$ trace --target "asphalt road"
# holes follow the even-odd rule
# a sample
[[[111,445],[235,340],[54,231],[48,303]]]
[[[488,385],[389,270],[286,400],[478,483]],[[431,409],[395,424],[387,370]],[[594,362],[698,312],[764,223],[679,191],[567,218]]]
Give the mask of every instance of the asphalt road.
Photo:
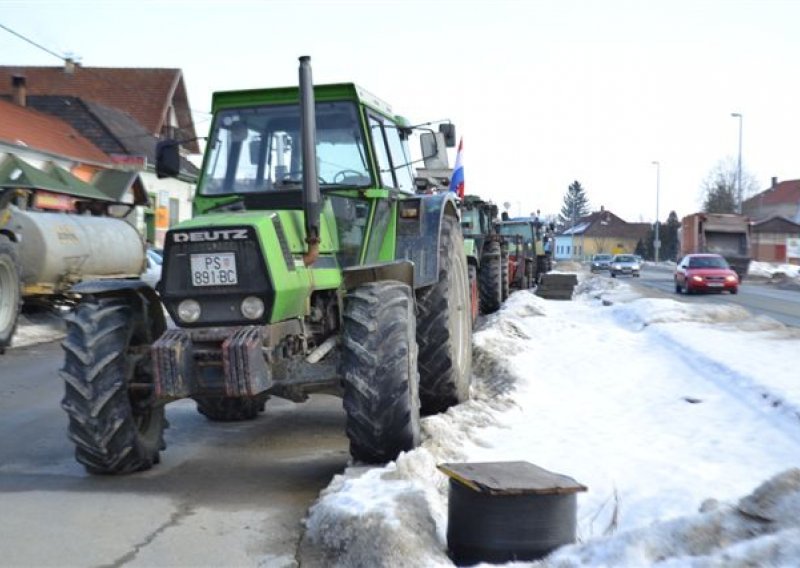
[[[167,448],[160,463],[149,471],[127,476],[89,476],[73,459],[73,448],[66,436],[67,417],[60,407],[63,386],[57,372],[63,360],[58,341],[10,350],[0,358],[0,566],[296,566],[303,519],[320,492],[346,465],[349,458],[341,399],[320,395],[301,405],[271,398],[259,420],[240,423],[211,423],[196,412],[193,401],[180,401],[166,407],[171,426],[166,433]]]
[[[738,294],[734,295],[727,293],[695,294],[689,296],[675,293],[673,271],[665,267],[655,267],[646,265],[643,269],[640,278],[625,278],[635,286],[639,286],[651,291],[659,292],[683,302],[706,302],[729,303],[740,305],[756,315],[766,316],[791,326],[800,327],[800,291],[787,289],[781,289],[761,281],[746,279],[741,283]]]

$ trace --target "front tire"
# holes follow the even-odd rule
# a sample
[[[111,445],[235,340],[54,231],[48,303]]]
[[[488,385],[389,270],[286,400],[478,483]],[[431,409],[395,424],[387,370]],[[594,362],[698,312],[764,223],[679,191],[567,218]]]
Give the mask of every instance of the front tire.
[[[363,284],[346,295],[343,319],[342,343],[339,373],[343,381],[343,404],[346,414],[346,432],[350,442],[350,452],[353,459],[360,462],[380,464],[396,459],[400,452],[414,449],[419,443],[420,436],[416,330],[414,303],[410,286],[393,280]]]
[[[149,341],[162,331],[157,322],[152,330],[147,329],[141,306],[130,299],[86,296],[66,319],[67,335],[61,346],[65,349],[65,362],[60,374],[65,382],[65,394],[61,404],[69,418],[68,435],[75,445],[76,460],[92,474],[122,474],[149,469],[159,461],[159,452],[165,447],[163,432],[167,425],[163,405],[153,399],[154,374]]]
[[[6,236],[0,234],[0,353],[4,352],[5,348],[10,344],[17,325],[17,321],[22,301],[20,289],[20,276],[21,272],[15,243],[11,242]]]
[[[417,292],[417,342],[419,349],[420,394],[422,413],[427,415],[441,412],[468,399],[471,377],[472,343],[470,304],[467,263],[463,250],[463,237],[455,217],[445,216],[442,221],[440,244],[439,281],[434,285]],[[499,249],[496,260],[500,259]]]
[[[496,312],[502,303],[502,269],[500,244],[496,242],[487,242],[484,247],[481,257],[481,261],[479,273],[479,281],[480,303],[481,313],[488,314]]]

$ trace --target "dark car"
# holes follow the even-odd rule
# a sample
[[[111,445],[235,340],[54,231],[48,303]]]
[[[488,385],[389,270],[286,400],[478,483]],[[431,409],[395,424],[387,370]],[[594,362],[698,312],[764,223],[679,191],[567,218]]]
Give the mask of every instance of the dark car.
[[[689,254],[682,258],[677,265],[674,277],[676,294],[683,292],[690,294],[695,292],[728,291],[732,294],[737,294],[739,285],[739,278],[722,256],[715,254]]]
[[[616,277],[620,275],[629,275],[633,277],[639,277],[641,266],[639,261],[635,255],[629,254],[619,254],[614,256],[610,264],[610,274],[612,277]]]
[[[609,270],[611,261],[614,255],[608,254],[596,254],[592,257],[591,264],[591,272],[596,272],[600,271]]]

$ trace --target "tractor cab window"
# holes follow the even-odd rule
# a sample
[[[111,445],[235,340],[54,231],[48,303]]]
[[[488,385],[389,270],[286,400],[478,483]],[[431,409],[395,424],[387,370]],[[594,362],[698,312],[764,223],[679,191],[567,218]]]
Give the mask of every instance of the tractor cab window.
[[[475,207],[462,210],[462,214],[461,223],[463,231],[468,234],[475,234],[484,233],[486,230],[485,223],[482,223],[482,217],[479,210]]]
[[[499,234],[513,238],[521,238],[522,242],[528,243],[532,243],[532,234],[531,227],[527,224],[523,224],[519,223],[515,224],[511,223],[512,224],[500,224],[498,230]]]
[[[229,109],[218,112],[209,140],[210,149],[199,190],[202,195],[214,195],[281,190],[298,190],[302,189],[303,171],[299,108],[296,104]],[[373,185],[368,166],[364,141],[355,103],[345,102],[325,102],[315,104],[316,112],[317,140],[316,147],[320,188],[369,187]]]
[[[339,262],[342,267],[357,265],[360,259],[362,246],[365,238],[369,214],[369,202],[363,200],[330,194],[329,198],[336,221],[336,227],[338,232],[339,246],[337,256]]]
[[[370,131],[380,172],[381,183],[383,187],[400,189],[409,192],[413,192],[414,188],[410,162],[411,162],[407,141],[403,139],[397,126],[372,114],[369,118]]]

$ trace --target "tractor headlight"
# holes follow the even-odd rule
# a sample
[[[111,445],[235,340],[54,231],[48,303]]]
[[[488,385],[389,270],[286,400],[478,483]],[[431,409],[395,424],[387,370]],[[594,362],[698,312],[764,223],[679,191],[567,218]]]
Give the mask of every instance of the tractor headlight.
[[[247,296],[242,302],[240,308],[241,312],[245,318],[252,320],[260,319],[263,316],[265,308],[263,301],[259,298],[254,296]]]
[[[191,299],[187,299],[180,302],[178,306],[177,313],[178,317],[184,322],[191,323],[198,321],[201,315],[201,309],[200,304],[195,300]]]

